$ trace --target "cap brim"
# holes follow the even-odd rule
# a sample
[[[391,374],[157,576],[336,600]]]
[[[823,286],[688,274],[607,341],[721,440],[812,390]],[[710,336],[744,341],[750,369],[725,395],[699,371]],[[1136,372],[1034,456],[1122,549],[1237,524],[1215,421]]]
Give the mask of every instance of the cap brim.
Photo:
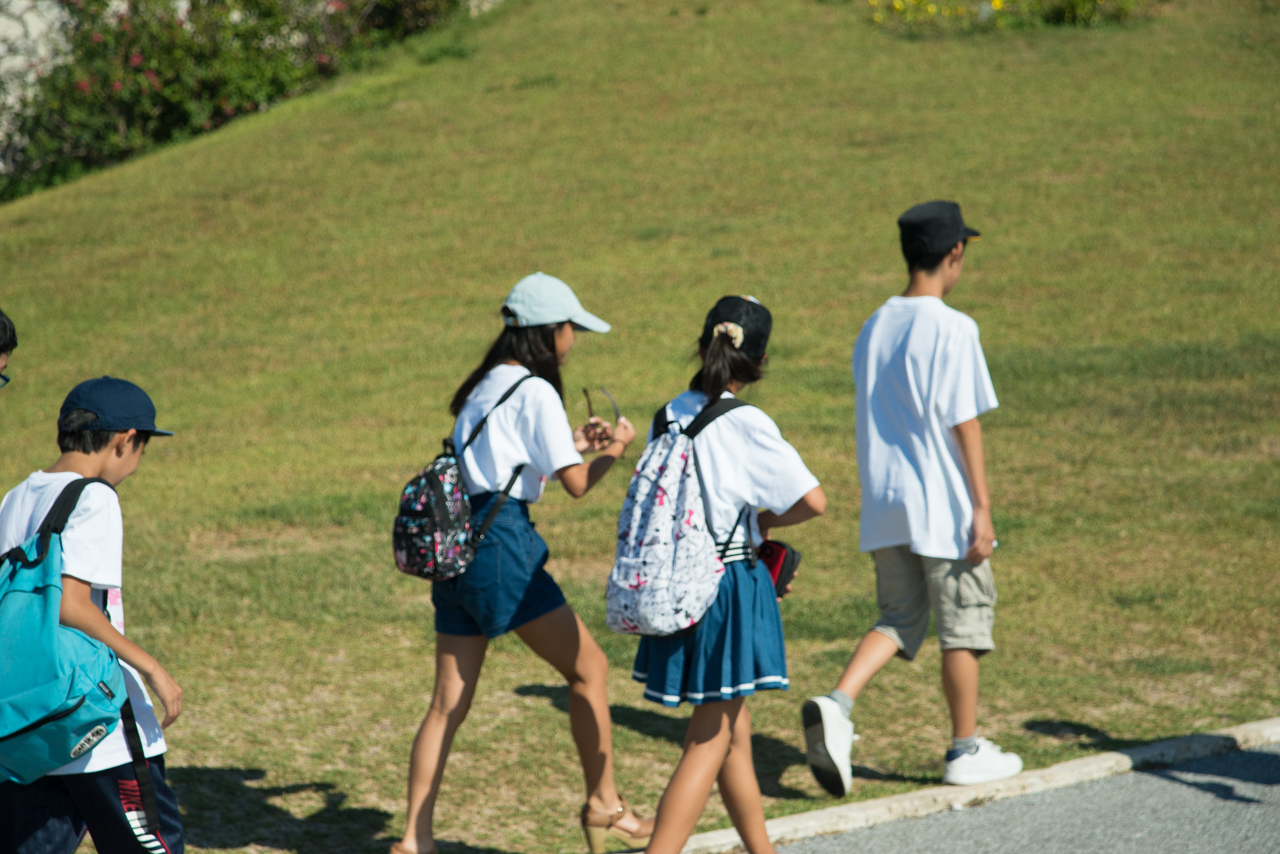
[[[966,239],[980,239],[981,235],[980,232],[966,226],[964,228]]]
[[[156,430],[149,431],[151,436],[171,437],[175,434],[171,431],[168,431],[156,429]]]
[[[608,333],[611,329],[611,325],[598,317],[588,312],[583,311],[569,319],[576,326],[582,329],[599,333]]]

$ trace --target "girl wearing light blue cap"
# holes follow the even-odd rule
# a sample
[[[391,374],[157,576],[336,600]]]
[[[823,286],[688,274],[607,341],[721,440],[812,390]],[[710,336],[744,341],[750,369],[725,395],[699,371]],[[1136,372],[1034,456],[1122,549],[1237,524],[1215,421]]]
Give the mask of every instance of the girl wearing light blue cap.
[[[480,364],[459,387],[452,401],[455,446],[461,448],[481,418],[489,417],[476,439],[459,454],[460,469],[471,501],[472,519],[483,519],[504,489],[510,491],[465,573],[433,584],[436,632],[436,680],[431,706],[416,737],[410,766],[408,820],[404,838],[392,846],[392,854],[428,854],[436,849],[431,822],[451,741],[470,708],[489,640],[512,630],[569,682],[569,716],[584,771],[587,799],[580,816],[591,851],[600,854],[610,834],[635,847],[647,846],[654,821],[638,819],[614,787],[610,713],[606,696],[607,659],[545,568],[549,549],[529,520],[528,504],[541,499],[547,480],[558,480],[572,497],[581,497],[606,474],[637,434],[624,417],[613,426],[596,417],[574,430],[564,409],[560,370],[579,330],[607,333],[611,326],[585,309],[565,282],[540,272],[518,281],[501,309],[505,327]],[[594,461],[584,462],[583,452],[599,452]]]

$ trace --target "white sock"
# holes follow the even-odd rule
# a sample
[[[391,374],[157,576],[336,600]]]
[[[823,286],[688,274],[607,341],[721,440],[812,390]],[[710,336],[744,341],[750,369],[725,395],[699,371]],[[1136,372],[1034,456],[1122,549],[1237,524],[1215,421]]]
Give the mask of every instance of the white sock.
[[[855,703],[854,699],[839,689],[834,689],[828,696],[835,701],[846,718],[850,718]]]

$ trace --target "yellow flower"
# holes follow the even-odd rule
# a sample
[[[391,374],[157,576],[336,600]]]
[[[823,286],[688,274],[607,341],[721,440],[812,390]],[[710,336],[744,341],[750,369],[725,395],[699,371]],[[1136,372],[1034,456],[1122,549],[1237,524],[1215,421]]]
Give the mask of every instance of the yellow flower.
[[[870,6],[874,8],[878,6],[878,0],[868,0]]]
[[[898,11],[902,11],[905,7],[903,0],[893,0],[893,5],[894,9]]]
[[[1003,7],[1003,0],[992,0],[992,8],[997,11],[1001,10]]]
[[[873,17],[873,21],[876,23],[881,23],[883,20],[883,14],[876,12]]]
[[[934,15],[937,11],[937,7],[933,4],[927,4],[926,10],[930,15]]]

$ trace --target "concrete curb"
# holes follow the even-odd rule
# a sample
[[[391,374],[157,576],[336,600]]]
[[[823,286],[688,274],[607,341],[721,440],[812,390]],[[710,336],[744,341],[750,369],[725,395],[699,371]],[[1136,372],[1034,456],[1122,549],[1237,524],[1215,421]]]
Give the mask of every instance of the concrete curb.
[[[977,806],[997,800],[1071,785],[1149,767],[1165,766],[1203,757],[1280,742],[1280,717],[1201,734],[1183,737],[1119,751],[1103,753],[1024,773],[1003,781],[972,786],[944,786],[856,803],[851,803],[770,820],[766,823],[771,841],[782,843],[869,827],[904,818],[918,817],[946,810]],[[728,829],[692,835],[681,854],[723,854],[743,846],[735,829]]]

